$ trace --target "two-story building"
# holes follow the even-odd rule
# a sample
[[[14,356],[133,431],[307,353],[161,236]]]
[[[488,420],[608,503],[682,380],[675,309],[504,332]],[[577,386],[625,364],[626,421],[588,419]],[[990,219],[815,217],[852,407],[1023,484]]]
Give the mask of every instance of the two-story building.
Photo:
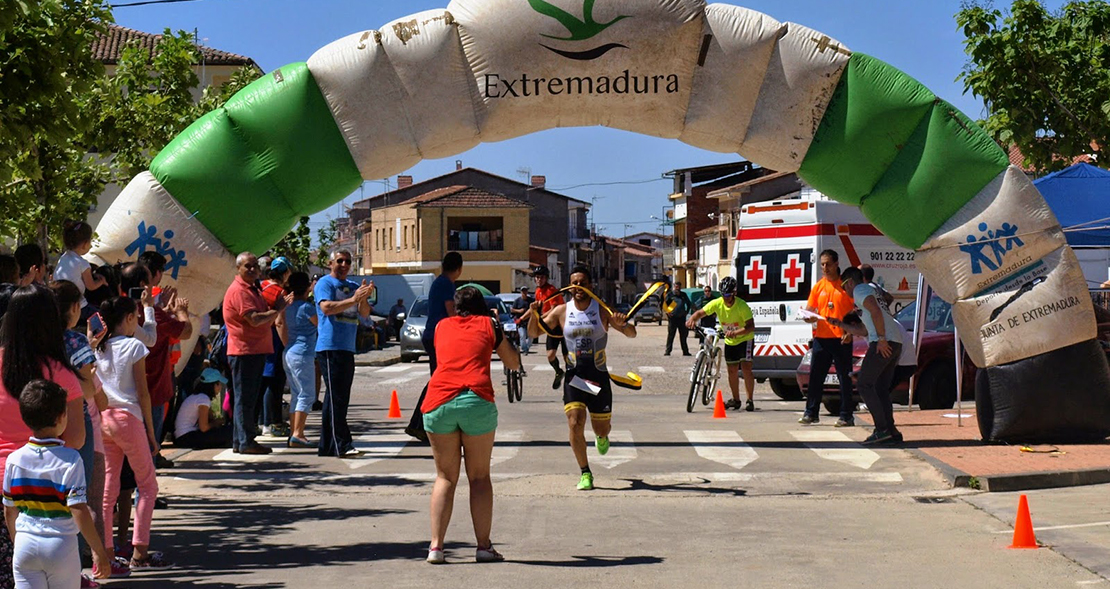
[[[672,221],[674,229],[674,244],[672,259],[668,260],[673,279],[687,285],[698,284],[698,233],[717,224],[717,202],[708,199],[708,193],[765,175],[767,171],[748,161],[672,170],[663,174],[674,179],[674,187],[669,199],[673,207]]]
[[[570,267],[589,255],[591,239],[586,222],[590,203],[548,190],[544,176],[532,176],[530,185],[474,168],[465,168],[457,161],[456,171],[417,183],[409,176],[397,176],[397,189],[355,203],[348,213],[352,217],[357,214],[354,209],[378,210],[406,202],[414,197],[447,187],[463,186],[512,200],[522,205],[528,219],[525,254],[513,260],[552,260],[551,250],[556,250],[553,267],[549,266],[552,283],[562,287]],[[519,284],[531,284],[525,268],[513,281],[505,285],[505,291]],[[363,270],[377,269],[380,265],[375,261]],[[534,246],[536,250],[529,252],[527,246]]]
[[[474,282],[484,286],[494,293],[510,291],[516,283],[516,277],[529,270],[529,242],[531,205],[473,186],[457,185],[427,190],[405,200],[370,210],[369,219],[361,224],[363,260],[369,262],[369,274],[398,274],[424,272],[438,273],[443,256],[450,250],[462,253],[464,267],[460,283]]]

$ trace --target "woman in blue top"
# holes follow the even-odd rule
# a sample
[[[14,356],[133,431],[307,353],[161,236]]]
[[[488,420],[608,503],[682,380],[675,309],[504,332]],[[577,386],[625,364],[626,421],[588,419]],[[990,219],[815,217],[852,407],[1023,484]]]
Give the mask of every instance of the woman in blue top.
[[[895,318],[881,309],[876,289],[864,281],[862,271],[858,268],[851,267],[843,271],[841,278],[844,290],[851,293],[857,307],[861,309],[860,316],[864,324],[849,325],[836,318],[828,318],[829,323],[851,333],[868,337],[868,348],[858,375],[857,388],[873,419],[876,429],[862,444],[899,443],[904,439],[895,426],[890,392],[902,349],[902,337]]]
[[[306,439],[304,431],[307,416],[315,399],[315,353],[317,338],[317,317],[315,306],[307,300],[310,289],[309,276],[303,272],[296,272],[290,275],[287,285],[294,295],[294,301],[284,309],[285,319],[282,325],[281,338],[286,347],[284,354],[284,364],[291,392],[291,407],[293,411],[291,418],[291,434],[287,443],[287,447],[315,447],[316,443],[311,443]]]

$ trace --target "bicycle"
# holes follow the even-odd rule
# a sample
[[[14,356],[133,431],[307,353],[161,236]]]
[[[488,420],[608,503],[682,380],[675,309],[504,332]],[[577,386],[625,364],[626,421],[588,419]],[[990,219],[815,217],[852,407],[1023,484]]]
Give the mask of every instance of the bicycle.
[[[687,412],[692,412],[700,393],[703,406],[708,406],[713,399],[713,392],[719,378],[719,372],[722,350],[717,344],[722,335],[717,328],[699,327],[695,333],[701,341],[701,347],[696,357],[690,376],[690,390],[687,402]]]
[[[527,375],[522,365],[520,370],[511,370],[506,367],[504,370],[506,377],[508,399],[510,403],[522,400],[523,386],[523,378]]]
[[[523,380],[527,375],[522,363],[519,370],[511,370],[507,366],[503,368],[505,376],[505,383],[507,386],[507,395],[510,403],[522,400],[523,388]],[[519,332],[510,332],[507,336],[514,349],[519,349]]]

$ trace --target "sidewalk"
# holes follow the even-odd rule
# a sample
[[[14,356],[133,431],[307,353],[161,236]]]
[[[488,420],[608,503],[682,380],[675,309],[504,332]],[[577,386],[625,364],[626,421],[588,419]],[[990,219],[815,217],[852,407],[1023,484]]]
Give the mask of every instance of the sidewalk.
[[[392,341],[387,343],[382,350],[371,350],[367,352],[355,355],[355,367],[380,366],[387,366],[401,362],[400,355],[401,346],[396,342]]]
[[[1029,446],[984,443],[979,432],[974,403],[965,403],[962,412],[962,427],[958,425],[957,410],[895,410],[895,421],[906,439],[903,447],[936,467],[953,485],[971,487],[993,492],[1000,492],[1097,484],[1110,482],[1110,442],[1086,444],[1049,444]],[[864,411],[856,416],[870,423],[870,416]]]

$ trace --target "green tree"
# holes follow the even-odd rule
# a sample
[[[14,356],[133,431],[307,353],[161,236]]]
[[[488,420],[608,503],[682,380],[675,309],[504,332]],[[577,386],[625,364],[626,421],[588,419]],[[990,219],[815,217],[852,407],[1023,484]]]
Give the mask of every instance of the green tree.
[[[338,238],[338,221],[335,219],[329,219],[328,223],[323,227],[319,228],[317,234],[317,243],[316,260],[318,265],[327,266],[331,248],[336,242]]]
[[[315,253],[312,248],[311,232],[309,226],[309,217],[303,216],[299,220],[297,225],[277,244],[265,254],[272,257],[286,256],[295,268],[301,270],[307,270],[312,261],[311,256]]]
[[[966,2],[955,17],[965,36],[965,51],[970,58],[959,78],[963,80],[964,88],[983,100],[989,114],[982,126],[1002,145],[1017,144],[1026,158],[1026,164],[1045,172],[1064,168],[1074,157],[1085,154],[1101,155],[1110,145],[1110,4],[1102,0],[1071,1],[1055,13],[1048,11],[1038,0],[1014,0],[1008,15],[994,8],[989,2]],[[1110,159],[1098,156],[1098,164],[1106,168]]]
[[[86,157],[80,142],[82,135],[93,123],[84,107],[83,97],[103,74],[103,67],[92,55],[94,40],[112,18],[108,6],[100,0],[4,0],[0,6],[0,185],[0,238],[39,242],[43,247],[58,242],[57,236],[66,217],[84,218],[105,177],[104,170],[94,161]]]

